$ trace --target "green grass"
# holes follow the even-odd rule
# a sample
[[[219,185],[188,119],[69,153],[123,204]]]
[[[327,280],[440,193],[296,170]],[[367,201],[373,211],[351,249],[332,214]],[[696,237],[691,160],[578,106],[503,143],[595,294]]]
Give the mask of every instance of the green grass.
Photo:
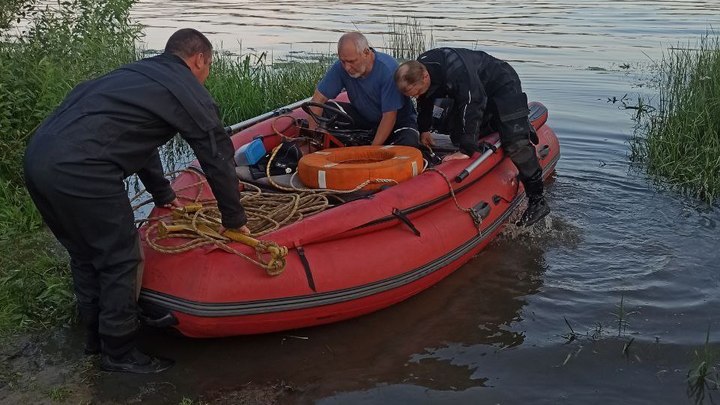
[[[46,232],[36,232],[31,234],[17,234],[0,241],[0,252],[4,252],[0,258],[0,335],[25,330],[43,328],[54,325],[69,323],[74,315],[73,307],[74,303],[67,258],[50,233]]]
[[[2,130],[0,146],[0,177],[21,185],[21,159],[25,144],[34,129],[59,103],[72,88],[78,83],[98,76],[121,64],[136,59],[134,43],[140,34],[140,27],[131,23],[128,13],[135,0],[74,0],[60,3],[54,8],[35,8],[28,16],[28,26],[22,30],[19,37],[14,37],[15,29],[9,29],[0,41],[0,60],[13,62],[0,64],[0,126]]]
[[[43,228],[42,221],[23,185],[21,163],[26,143],[34,130],[76,84],[95,77],[136,58],[135,41],[141,33],[140,27],[129,20],[129,11],[135,0],[75,0],[34,7],[35,1],[11,1],[11,7],[4,9],[0,26],[0,60],[13,62],[0,64],[0,184],[0,335],[69,322],[73,314],[73,299],[67,257],[52,235]],[[20,29],[12,25],[18,18],[25,20]]]
[[[0,335],[24,329],[32,329],[70,321],[74,312],[67,258],[62,249],[51,234],[42,229],[42,223],[39,215],[23,187],[3,179],[0,183],[0,250]]]
[[[36,1],[37,0],[2,0],[2,7],[0,7],[0,31],[9,28],[15,23],[17,23],[18,18],[23,18],[27,13],[31,12]]]
[[[48,397],[54,402],[65,402],[69,398],[72,393],[72,389],[68,387],[64,386],[59,386],[51,388],[48,392]]]
[[[625,306],[624,301],[624,295],[621,295],[621,300],[616,306],[616,311],[611,314],[616,318],[618,332],[618,336],[624,334],[629,325],[629,317],[638,313],[635,311],[628,311]]]
[[[637,130],[631,142],[631,157],[634,161],[643,163],[651,176],[683,192],[711,203],[720,196],[720,37],[707,33],[693,46],[673,48],[666,52],[656,67],[655,82],[658,89],[657,99],[647,99],[645,104],[655,104],[653,108],[646,108],[640,115]]]
[[[206,85],[220,107],[223,121],[228,126],[311,96],[318,82],[330,65],[322,62],[292,63],[272,63],[267,60],[267,53],[250,54],[238,56],[221,51],[216,54]]]
[[[713,349],[710,343],[710,328],[708,327],[704,346],[699,350],[695,350],[693,364],[687,374],[687,390],[688,396],[694,399],[696,403],[703,403],[707,390],[713,390],[717,391],[720,387],[720,373],[718,369],[718,361],[720,357],[717,350]]]

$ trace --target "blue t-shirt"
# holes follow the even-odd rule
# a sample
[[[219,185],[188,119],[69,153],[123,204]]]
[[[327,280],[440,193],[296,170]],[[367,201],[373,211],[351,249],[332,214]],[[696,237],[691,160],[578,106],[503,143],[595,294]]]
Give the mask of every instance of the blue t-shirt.
[[[335,62],[318,85],[318,91],[330,99],[335,98],[344,88],[347,92],[350,102],[366,120],[378,125],[384,112],[398,111],[395,127],[408,126],[416,127],[416,112],[409,98],[400,93],[394,81],[394,73],[398,65],[395,59],[387,54],[373,50],[375,59],[372,70],[367,77],[354,79],[343,69],[340,61]]]

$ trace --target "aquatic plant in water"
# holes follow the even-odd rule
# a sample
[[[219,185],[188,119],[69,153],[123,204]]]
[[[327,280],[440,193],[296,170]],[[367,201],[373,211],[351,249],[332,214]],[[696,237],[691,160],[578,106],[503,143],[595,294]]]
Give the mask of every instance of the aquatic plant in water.
[[[419,20],[409,17],[404,22],[390,21],[389,26],[390,30],[386,35],[384,50],[396,59],[405,60],[413,59],[426,50],[434,48],[434,39],[432,29],[428,35]]]
[[[696,46],[670,48],[656,66],[655,84],[658,89],[657,105],[639,114],[635,133],[631,143],[631,157],[633,161],[644,163],[649,174],[690,195],[713,203],[720,195],[720,37],[710,32],[701,38]],[[647,103],[653,102],[649,97]]]
[[[717,368],[718,360],[718,354],[709,344],[710,329],[708,326],[705,343],[702,349],[694,351],[694,364],[687,374],[688,396],[694,399],[695,403],[703,403],[706,394],[706,390],[716,390],[720,389],[720,373]]]

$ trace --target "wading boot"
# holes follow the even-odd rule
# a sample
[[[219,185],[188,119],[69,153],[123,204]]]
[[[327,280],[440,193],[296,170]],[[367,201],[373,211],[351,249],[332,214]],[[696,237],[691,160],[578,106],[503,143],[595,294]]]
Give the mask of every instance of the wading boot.
[[[132,335],[122,336],[118,337],[114,336],[102,336],[103,346],[103,350],[100,361],[100,368],[105,371],[114,372],[123,372],[141,374],[159,373],[168,369],[174,365],[174,361],[171,360],[147,355],[138,350],[135,346],[134,332]]]
[[[522,179],[529,202],[528,201],[528,206],[521,218],[516,224],[519,226],[531,226],[550,213],[550,209],[544,197],[544,187],[542,181],[542,170],[538,169],[533,175],[526,179]]]
[[[104,353],[101,357],[100,368],[105,371],[114,372],[124,372],[140,374],[145,374],[158,373],[167,370],[175,364],[173,360],[149,356],[141,352],[137,348],[133,348],[127,353],[119,357],[114,357]]]
[[[540,196],[541,197],[533,197],[529,198],[528,208],[526,209],[521,218],[516,225],[525,227],[530,226],[534,224],[550,213],[550,209],[544,197]]]

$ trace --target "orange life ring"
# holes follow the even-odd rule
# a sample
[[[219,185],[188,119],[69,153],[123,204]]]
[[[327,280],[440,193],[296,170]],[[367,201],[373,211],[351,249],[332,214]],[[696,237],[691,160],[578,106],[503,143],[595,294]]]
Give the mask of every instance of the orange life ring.
[[[398,183],[407,180],[420,173],[423,168],[423,159],[421,151],[415,147],[392,145],[385,146],[357,146],[327,149],[306,155],[301,158],[298,165],[298,174],[302,182],[308,187],[321,189],[344,190],[353,190],[364,183],[368,183],[361,189],[368,190],[377,189],[384,185]]]

